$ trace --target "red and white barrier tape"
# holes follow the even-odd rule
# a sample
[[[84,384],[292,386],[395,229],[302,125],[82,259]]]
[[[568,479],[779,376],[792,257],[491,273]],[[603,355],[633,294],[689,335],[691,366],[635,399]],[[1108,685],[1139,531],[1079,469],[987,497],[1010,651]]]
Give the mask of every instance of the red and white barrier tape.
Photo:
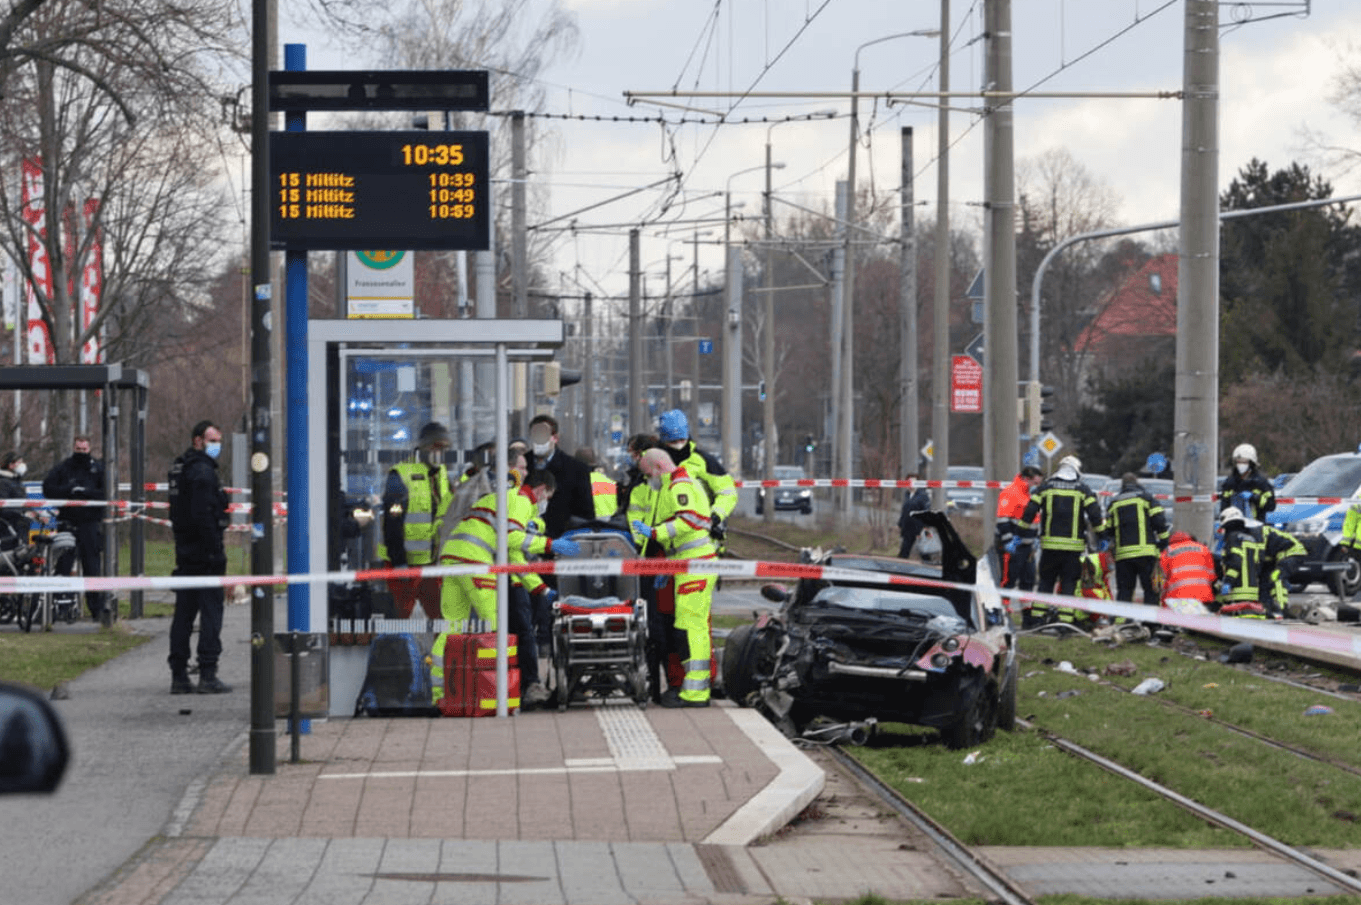
[[[960,584],[913,576],[796,563],[734,560],[593,559],[567,559],[521,565],[462,565],[278,575],[81,577],[0,577],[0,593],[79,593],[87,591],[164,590],[234,586],[266,586],[468,575],[534,573],[583,576],[709,574],[733,578],[819,579],[899,586],[957,588],[990,596],[995,594],[1023,605],[1042,604],[1146,623],[1158,623],[1249,641],[1268,641],[1361,658],[1361,634],[1334,634],[1309,625],[1285,625],[1268,621],[1225,616],[1183,614],[1164,607],[993,588],[989,581],[979,585]]]

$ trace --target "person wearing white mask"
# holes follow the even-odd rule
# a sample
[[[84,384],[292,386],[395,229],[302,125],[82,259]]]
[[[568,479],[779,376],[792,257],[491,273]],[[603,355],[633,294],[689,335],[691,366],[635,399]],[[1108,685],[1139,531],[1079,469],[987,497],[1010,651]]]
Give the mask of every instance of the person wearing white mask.
[[[1252,444],[1243,443],[1234,448],[1232,455],[1232,469],[1223,484],[1220,493],[1220,513],[1231,507],[1239,508],[1248,518],[1263,522],[1267,513],[1275,509],[1275,498],[1273,484],[1259,469],[1257,452]]]
[[[21,453],[12,450],[0,458],[0,499],[21,500],[27,498],[27,491],[22,480],[28,469]],[[0,510],[0,520],[13,529],[13,535],[0,537],[0,548],[11,549],[28,541],[30,518],[27,511],[21,506],[7,506]],[[0,525],[0,533],[5,529]]]
[[[586,465],[559,448],[559,424],[551,415],[539,414],[531,420],[529,428],[529,451],[526,457],[529,472],[545,470],[553,474],[557,487],[543,515],[547,536],[557,539],[569,528],[569,520],[573,515],[585,520],[595,519],[595,507],[592,493],[590,471]]]
[[[221,432],[211,421],[200,421],[191,430],[191,447],[175,459],[168,476],[170,518],[175,541],[176,576],[221,576],[226,574],[226,558],[223,534],[229,521],[228,500],[218,475],[218,461],[221,451]],[[171,694],[222,694],[233,689],[218,677],[225,588],[220,584],[213,587],[175,589],[175,608],[171,626],[169,664],[172,674]],[[199,667],[199,682],[196,689],[188,677],[190,638],[195,618],[199,621],[199,637],[196,651]]]
[[[55,466],[44,478],[42,487],[45,498],[77,501],[106,501],[105,463],[92,457],[90,437],[81,435],[74,438],[72,455]],[[71,526],[83,575],[88,578],[102,575],[103,521],[106,514],[106,508],[102,505],[64,506],[58,510],[58,520]],[[99,622],[103,616],[104,598],[102,592],[90,591],[84,595],[92,619]]]

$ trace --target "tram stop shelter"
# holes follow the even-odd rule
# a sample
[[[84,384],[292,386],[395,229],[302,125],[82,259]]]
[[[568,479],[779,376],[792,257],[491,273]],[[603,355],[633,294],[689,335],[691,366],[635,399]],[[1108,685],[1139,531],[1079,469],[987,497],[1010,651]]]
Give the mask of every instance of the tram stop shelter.
[[[106,471],[106,502],[116,500],[121,477],[119,433],[121,418],[127,422],[127,469],[133,515],[140,514],[145,499],[146,423],[149,382],[147,372],[117,363],[85,365],[19,365],[0,368],[0,390],[69,391],[97,391],[101,402],[102,455]],[[145,567],[145,523],[135,516],[130,523],[130,574],[142,575]],[[111,576],[118,573],[118,532],[107,529],[104,533],[103,572]],[[130,613],[133,618],[141,617],[143,608],[143,591],[130,591]],[[106,612],[105,622],[116,619],[116,607]],[[114,514],[111,506],[106,521]]]
[[[478,444],[495,441],[495,474],[506,474],[510,414],[527,394],[524,377],[529,362],[550,360],[563,342],[564,330],[561,320],[475,318],[446,320],[382,319],[309,320],[307,336],[307,500],[289,499],[290,519],[306,519],[305,552],[308,572],[356,570],[376,565],[372,552],[381,533],[381,514],[365,529],[367,544],[348,544],[341,528],[355,503],[378,504],[387,474],[396,463],[412,460],[420,427],[434,420],[448,427],[454,446],[447,464],[452,478]],[[330,633],[329,671],[331,716],[350,715],[365,674],[367,647],[353,637],[377,631],[433,632],[435,627],[417,619],[404,626],[393,620],[369,619],[362,628],[340,631],[325,581],[308,583],[304,609],[290,596],[290,622],[305,622],[291,628]],[[505,714],[507,577],[498,574],[498,713]],[[499,563],[506,562],[506,508],[503,496],[497,526]]]

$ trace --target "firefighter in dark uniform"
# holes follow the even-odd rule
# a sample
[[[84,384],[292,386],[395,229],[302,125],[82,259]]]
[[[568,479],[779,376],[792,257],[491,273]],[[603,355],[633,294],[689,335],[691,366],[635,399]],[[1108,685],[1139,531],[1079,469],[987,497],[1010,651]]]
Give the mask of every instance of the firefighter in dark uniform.
[[[1021,518],[1021,530],[1033,531],[1037,519],[1040,552],[1037,592],[1072,595],[1081,576],[1083,554],[1086,548],[1087,531],[1101,532],[1103,521],[1095,495],[1081,479],[1081,462],[1073,456],[1063,458],[1055,474],[1034,490]]]
[[[1116,599],[1125,602],[1133,601],[1136,580],[1142,586],[1145,604],[1157,605],[1159,599],[1154,587],[1154,571],[1158,564],[1160,552],[1167,547],[1170,533],[1163,508],[1138,481],[1133,473],[1124,473],[1120,489],[1107,506],[1105,532],[1111,537],[1114,548]]]
[[[1284,606],[1288,599],[1287,585],[1306,552],[1301,542],[1285,532],[1249,519],[1235,507],[1229,507],[1220,514],[1220,524],[1224,534],[1222,557],[1223,578],[1219,598],[1221,614],[1280,620],[1284,618]]]
[[[1256,450],[1251,444],[1243,443],[1235,448],[1232,455],[1233,467],[1221,487],[1219,508],[1221,513],[1230,507],[1238,508],[1246,518],[1261,522],[1265,520],[1267,514],[1275,509],[1275,497],[1272,482],[1259,469]]]

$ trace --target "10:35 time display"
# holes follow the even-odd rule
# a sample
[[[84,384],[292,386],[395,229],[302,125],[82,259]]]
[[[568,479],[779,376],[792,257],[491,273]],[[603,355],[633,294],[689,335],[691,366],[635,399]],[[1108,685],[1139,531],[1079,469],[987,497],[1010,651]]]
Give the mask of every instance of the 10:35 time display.
[[[405,144],[401,146],[402,161],[405,166],[458,166],[464,163],[464,150],[462,144]]]

